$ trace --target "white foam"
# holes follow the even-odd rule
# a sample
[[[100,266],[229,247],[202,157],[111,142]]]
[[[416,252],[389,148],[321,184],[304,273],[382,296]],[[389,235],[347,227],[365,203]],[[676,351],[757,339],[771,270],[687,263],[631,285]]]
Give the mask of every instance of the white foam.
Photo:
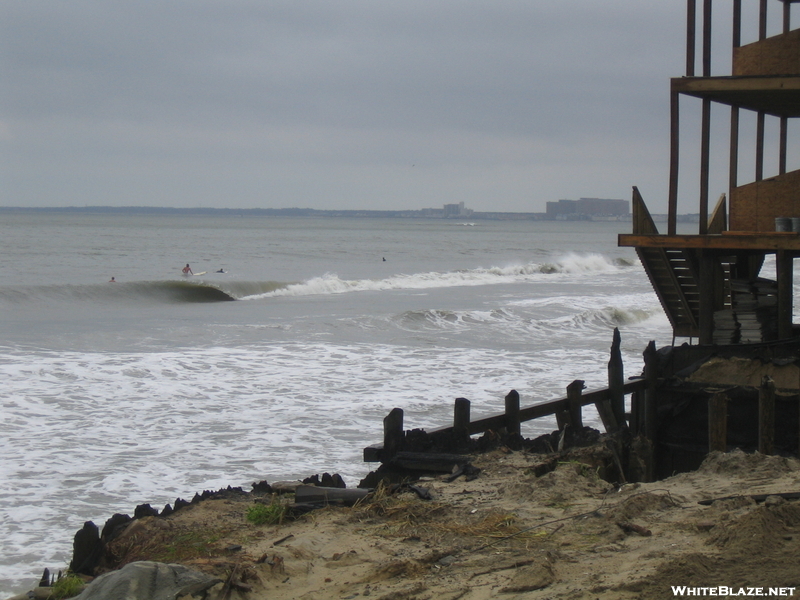
[[[340,473],[351,486],[370,468],[361,462],[361,447],[381,440],[381,420],[393,405],[406,409],[406,428],[439,426],[449,421],[455,397],[471,398],[476,416],[502,411],[504,395],[515,386],[526,404],[563,395],[562,384],[578,377],[600,386],[598,365],[608,358],[592,350],[553,351],[532,361],[529,354],[476,349],[410,348],[374,345],[290,344],[240,348],[213,348],[183,352],[109,354],[97,353],[5,353],[0,364],[0,376],[4,381],[2,441],[6,453],[0,471],[0,533],[6,546],[0,566],[0,579],[13,582],[24,576],[37,576],[43,567],[62,568],[70,556],[70,532],[80,528],[84,520],[93,520],[100,525],[115,512],[132,512],[135,505],[146,502],[158,507],[179,497],[191,498],[196,491],[257,481],[292,478],[326,471]],[[551,430],[553,423],[529,425],[526,436]]]
[[[522,264],[447,272],[431,272],[408,275],[400,274],[383,279],[342,280],[334,272],[310,279],[301,283],[289,284],[284,287],[264,293],[244,297],[249,300],[283,296],[298,296],[371,291],[398,290],[414,290],[463,286],[476,286],[535,281],[542,278],[560,274],[571,275],[578,273],[596,273],[616,271],[621,267],[605,256],[598,254],[580,254],[569,253],[552,262]]]

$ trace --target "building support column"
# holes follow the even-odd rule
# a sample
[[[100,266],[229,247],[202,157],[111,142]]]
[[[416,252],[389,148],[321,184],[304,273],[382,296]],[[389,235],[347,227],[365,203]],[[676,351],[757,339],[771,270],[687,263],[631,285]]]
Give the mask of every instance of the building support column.
[[[700,266],[700,279],[698,283],[699,299],[699,343],[703,345],[713,344],[714,320],[715,294],[714,276],[715,258],[707,251],[700,250],[699,262]]]
[[[788,339],[792,337],[793,295],[793,255],[785,250],[779,250],[776,255],[776,262],[778,313],[778,339]]]

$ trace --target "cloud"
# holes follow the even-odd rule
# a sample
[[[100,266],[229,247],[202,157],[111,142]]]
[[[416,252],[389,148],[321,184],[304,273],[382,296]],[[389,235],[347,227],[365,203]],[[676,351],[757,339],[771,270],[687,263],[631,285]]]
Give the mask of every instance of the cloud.
[[[542,210],[546,201],[577,196],[627,197],[638,175],[654,188],[666,189],[669,77],[683,70],[683,10],[668,1],[497,2],[411,1],[276,2],[177,0],[166,3],[131,2],[8,0],[0,5],[3,92],[0,117],[8,132],[1,139],[8,184],[0,194],[0,205],[81,203],[196,205],[241,207],[419,208],[462,199],[475,209]]]

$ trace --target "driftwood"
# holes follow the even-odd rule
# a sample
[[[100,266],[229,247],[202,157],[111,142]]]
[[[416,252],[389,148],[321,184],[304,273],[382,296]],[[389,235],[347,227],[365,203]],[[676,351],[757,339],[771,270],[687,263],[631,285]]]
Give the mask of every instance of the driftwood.
[[[796,500],[800,499],[800,492],[786,492],[784,493],[770,493],[747,495],[738,495],[722,497],[699,501],[698,504],[707,506],[713,504],[715,501],[726,500],[741,498],[749,498],[757,502],[763,502],[770,496],[777,496],[787,500]]]
[[[390,466],[411,470],[430,471],[448,473],[453,473],[458,469],[469,463],[469,457],[462,455],[443,453],[409,452],[398,452],[389,463]]]
[[[341,488],[332,488],[304,485],[300,485],[295,492],[295,503],[300,504],[338,504],[350,506],[366,496],[372,490],[360,488],[345,489]]]

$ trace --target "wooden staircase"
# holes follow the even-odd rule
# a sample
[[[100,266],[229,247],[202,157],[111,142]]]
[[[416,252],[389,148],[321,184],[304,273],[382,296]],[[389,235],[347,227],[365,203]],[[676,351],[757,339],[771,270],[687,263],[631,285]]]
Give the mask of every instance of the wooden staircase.
[[[700,301],[698,284],[699,268],[695,256],[689,251],[681,249],[637,247],[636,251],[644,268],[673,328],[674,336],[695,337],[699,335],[699,307]],[[633,187],[633,233],[640,235],[657,235],[658,231],[637,188]]]

